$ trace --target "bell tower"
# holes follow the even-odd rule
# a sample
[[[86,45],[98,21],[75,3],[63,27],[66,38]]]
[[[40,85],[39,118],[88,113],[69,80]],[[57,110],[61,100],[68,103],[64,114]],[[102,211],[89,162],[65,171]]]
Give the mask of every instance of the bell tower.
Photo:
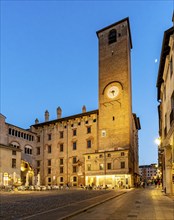
[[[130,53],[132,46],[131,36],[130,29],[129,20],[130,19],[126,18],[100,30],[97,33],[99,45],[99,112],[99,121],[98,138],[99,136],[98,145],[99,143],[98,149],[101,150],[113,149],[115,150],[121,148],[125,149],[129,149],[131,144],[132,118],[132,101],[131,78],[131,64]]]

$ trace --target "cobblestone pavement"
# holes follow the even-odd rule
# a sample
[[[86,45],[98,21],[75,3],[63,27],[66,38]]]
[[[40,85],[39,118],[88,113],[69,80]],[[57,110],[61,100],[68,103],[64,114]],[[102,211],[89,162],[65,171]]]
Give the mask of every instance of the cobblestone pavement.
[[[0,196],[0,219],[6,220],[17,219],[23,219],[28,216],[35,215],[35,214],[44,212],[44,211],[56,209],[61,207],[65,207],[71,204],[77,203],[77,202],[91,199],[92,198],[96,198],[107,194],[109,196],[114,195],[115,191],[113,190],[83,190],[81,189],[77,190],[73,190],[68,190],[45,191],[37,192],[13,192],[1,193]],[[38,218],[36,217],[36,219],[40,219]]]

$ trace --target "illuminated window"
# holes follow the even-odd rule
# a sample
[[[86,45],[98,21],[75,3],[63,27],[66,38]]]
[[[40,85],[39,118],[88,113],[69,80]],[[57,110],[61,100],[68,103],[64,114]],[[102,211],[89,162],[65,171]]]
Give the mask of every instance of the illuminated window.
[[[91,171],[91,164],[87,164],[87,170],[90,171]]]
[[[102,170],[104,169],[104,164],[99,164],[99,169]]]

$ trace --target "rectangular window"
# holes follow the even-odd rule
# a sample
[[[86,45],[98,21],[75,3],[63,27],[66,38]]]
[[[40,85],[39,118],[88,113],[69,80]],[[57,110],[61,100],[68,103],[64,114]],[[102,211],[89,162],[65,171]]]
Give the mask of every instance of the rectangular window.
[[[39,155],[40,155],[40,147],[37,147],[36,150],[37,151],[36,154]]]
[[[75,129],[73,129],[73,136],[76,136],[77,134],[77,130]]]
[[[51,153],[51,145],[48,145],[48,153]]]
[[[37,136],[37,142],[40,142],[40,136]]]
[[[40,161],[37,161],[37,167],[40,167]]]
[[[77,148],[77,142],[73,142],[73,150],[76,150]]]
[[[51,159],[49,159],[48,162],[48,166],[51,166]]]
[[[104,164],[99,164],[99,169],[102,170],[104,169]]]
[[[12,158],[12,168],[16,168],[16,159]]]
[[[111,168],[111,163],[107,163],[107,169],[110,170]]]
[[[124,156],[126,154],[123,152],[121,152],[121,156]]]
[[[77,166],[73,166],[73,173],[76,173],[77,171]]]
[[[63,144],[60,144],[60,152],[63,152],[64,150]]]
[[[60,158],[60,165],[63,165],[63,158]]]
[[[48,140],[51,140],[51,136],[52,138],[51,134],[48,134]]]
[[[60,182],[63,182],[63,177],[60,177]]]
[[[40,169],[38,167],[36,171],[37,171],[37,175],[38,174],[40,173]]]
[[[90,126],[88,127],[87,128],[87,134],[91,133],[91,126]]]
[[[16,151],[12,150],[12,155],[16,155]]]
[[[63,173],[63,167],[60,167],[60,173]]]
[[[87,171],[91,171],[91,164],[87,164]]]
[[[48,174],[51,174],[51,168],[49,166],[48,170]]]
[[[59,133],[61,139],[62,137],[63,139],[64,135],[63,131],[60,131]]]
[[[87,140],[87,148],[91,148],[91,140]]]
[[[121,162],[120,165],[122,170],[123,169],[125,168],[125,162]]]
[[[51,183],[51,177],[48,178],[48,183]]]
[[[89,159],[92,157],[88,156],[88,160]]]
[[[77,161],[77,157],[73,157],[73,163],[76,163]]]

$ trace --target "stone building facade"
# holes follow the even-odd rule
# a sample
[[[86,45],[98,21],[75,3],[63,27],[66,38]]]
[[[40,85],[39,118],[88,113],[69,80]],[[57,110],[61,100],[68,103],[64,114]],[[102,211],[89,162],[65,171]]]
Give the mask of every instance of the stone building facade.
[[[36,166],[39,173],[40,171],[41,181],[44,184],[70,184],[74,186],[83,184],[98,185],[107,185],[112,187],[121,185],[128,186],[132,186],[137,181],[138,175],[138,131],[140,128],[140,122],[138,117],[132,113],[131,67],[130,52],[132,45],[129,22],[128,17],[107,27],[97,31],[97,35],[99,44],[99,109],[87,113],[84,105],[81,114],[71,116],[65,118],[61,118],[61,108],[57,108],[57,119],[49,122],[49,112],[45,111],[45,122],[39,124],[37,120],[35,125],[31,126],[33,132],[37,134],[38,140],[36,144]]]
[[[6,123],[6,118],[1,113],[0,115],[0,185],[10,185],[19,183],[24,184],[30,184],[34,183],[34,167],[33,165],[34,161],[34,157],[33,153],[35,146],[35,134],[28,130],[23,129],[8,123]]]
[[[158,151],[159,161],[159,165],[161,169],[163,177],[163,186],[167,194],[174,194],[174,26],[164,32],[164,35],[162,45],[161,55],[159,68],[157,82],[158,99],[159,103],[158,109],[159,117],[159,129],[160,143]]]
[[[138,180],[138,131],[140,128],[140,120],[132,111],[131,66],[130,52],[132,47],[129,19],[126,18],[96,32],[97,33],[99,48],[99,77],[98,100],[98,110],[87,111],[85,106],[82,107],[82,113],[66,117],[62,117],[62,110],[59,106],[57,109],[57,119],[53,120],[49,120],[49,112],[45,111],[45,121],[40,123],[36,118],[35,124],[31,125],[28,135],[33,135],[34,139],[24,144],[31,146],[32,154],[30,158],[33,169],[33,174],[36,180],[37,184],[46,185],[64,185],[68,184],[73,186],[86,185],[100,185],[114,187],[132,187]],[[24,150],[21,148],[21,159],[23,155]]]

